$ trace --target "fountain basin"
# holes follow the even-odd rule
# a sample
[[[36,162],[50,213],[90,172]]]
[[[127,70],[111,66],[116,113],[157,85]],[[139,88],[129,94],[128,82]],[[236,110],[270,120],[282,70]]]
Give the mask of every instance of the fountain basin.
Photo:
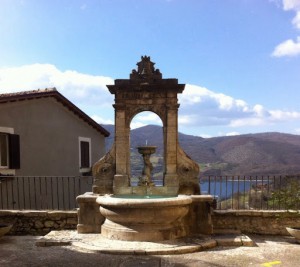
[[[101,234],[110,239],[132,241],[158,241],[174,239],[185,236],[187,233],[184,221],[184,216],[188,213],[190,204],[192,203],[191,197],[187,196],[152,198],[127,198],[108,195],[98,197],[96,201],[100,206],[100,213],[106,218],[104,223],[101,227]]]

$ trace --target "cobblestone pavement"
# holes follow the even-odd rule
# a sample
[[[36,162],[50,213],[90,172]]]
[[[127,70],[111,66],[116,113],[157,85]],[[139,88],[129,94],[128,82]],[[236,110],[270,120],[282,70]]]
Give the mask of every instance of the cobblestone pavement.
[[[297,244],[294,239],[290,237],[264,236],[250,235],[250,237],[257,245],[253,247],[224,247],[220,246],[213,249],[200,252],[177,255],[161,255],[151,256],[129,255],[114,255],[88,251],[72,246],[61,246],[39,247],[34,244],[39,237],[29,236],[5,236],[0,239],[0,267],[41,266],[65,266],[74,266],[78,267],[85,266],[90,266],[135,267],[156,267],[212,266],[216,267],[225,266],[231,267],[236,266],[280,266],[295,267],[300,266],[300,244]]]

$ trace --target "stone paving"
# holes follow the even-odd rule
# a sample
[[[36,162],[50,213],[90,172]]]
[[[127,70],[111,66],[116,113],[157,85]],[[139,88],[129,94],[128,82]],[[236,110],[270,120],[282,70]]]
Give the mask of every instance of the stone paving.
[[[176,255],[115,255],[92,251],[73,246],[59,246],[41,247],[34,244],[42,237],[28,236],[5,236],[0,239],[0,267],[39,266],[75,267],[87,266],[91,267],[95,266],[132,267],[192,267],[196,266],[211,267],[223,267],[272,266],[298,267],[300,260],[300,245],[296,243],[292,237],[272,236],[263,236],[251,235],[250,238],[255,242],[255,246],[250,247],[244,246],[219,246],[205,251]]]
[[[253,246],[254,244],[252,240],[245,235],[239,234],[232,234],[212,236],[197,236],[157,242],[139,242],[131,241],[109,240],[99,234],[79,234],[75,231],[69,231],[53,231],[36,241],[36,246],[51,246],[68,245],[81,248],[81,249],[89,251],[113,254],[142,255],[158,255],[179,254],[197,252],[213,248],[217,246]]]

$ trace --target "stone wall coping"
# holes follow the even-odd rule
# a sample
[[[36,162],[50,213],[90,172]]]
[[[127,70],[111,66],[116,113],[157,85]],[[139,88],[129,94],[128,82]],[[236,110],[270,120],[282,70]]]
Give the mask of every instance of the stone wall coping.
[[[283,215],[288,217],[289,214],[292,217],[296,215],[300,215],[300,210],[296,211],[274,210],[268,211],[270,210],[214,210],[213,213],[220,216],[224,215],[224,216],[228,215],[229,216],[235,215],[236,216],[262,216],[266,217],[279,216]],[[0,210],[0,215],[1,217],[5,216],[14,215],[22,215],[27,216],[25,215],[36,216],[45,216],[49,215],[52,216],[59,215],[64,215],[77,216],[77,210],[68,211],[56,210]],[[195,198],[200,201],[204,201],[207,199],[203,198]],[[193,200],[194,202],[194,197]]]
[[[257,216],[264,217],[282,217],[280,216],[289,217],[294,217],[295,215],[299,215],[300,217],[300,210],[296,211],[292,210],[291,211],[281,210],[214,210],[213,212],[217,215],[222,215],[227,216],[225,215],[232,216],[249,216],[253,217]]]
[[[87,193],[86,193],[82,195],[77,196],[76,201],[77,199],[77,203],[83,203],[96,202],[97,197],[101,196],[98,194],[94,194],[89,192]]]
[[[191,196],[193,203],[196,202],[213,202],[213,196],[211,195],[191,195]]]
[[[13,215],[17,216],[18,215],[30,217],[41,216],[45,217],[48,216],[54,216],[58,215],[59,216],[63,215],[72,217],[77,216],[77,210],[68,211],[56,210],[0,210],[0,217],[8,216]]]

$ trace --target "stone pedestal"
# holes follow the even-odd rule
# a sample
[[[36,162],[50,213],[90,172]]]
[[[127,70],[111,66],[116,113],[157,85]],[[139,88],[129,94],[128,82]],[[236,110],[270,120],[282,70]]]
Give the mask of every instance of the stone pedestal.
[[[213,233],[213,226],[211,216],[212,210],[211,205],[213,201],[213,196],[209,195],[191,195],[192,203],[189,211],[189,215],[187,216],[188,220],[189,229],[191,234],[202,234],[209,235]]]
[[[79,195],[77,198],[77,202],[79,206],[78,213],[78,222],[77,229],[78,233],[100,233],[101,231],[101,226],[103,223],[105,219],[101,214],[99,210],[99,205],[96,201],[96,200],[99,195],[93,194],[88,192],[83,195]]]

